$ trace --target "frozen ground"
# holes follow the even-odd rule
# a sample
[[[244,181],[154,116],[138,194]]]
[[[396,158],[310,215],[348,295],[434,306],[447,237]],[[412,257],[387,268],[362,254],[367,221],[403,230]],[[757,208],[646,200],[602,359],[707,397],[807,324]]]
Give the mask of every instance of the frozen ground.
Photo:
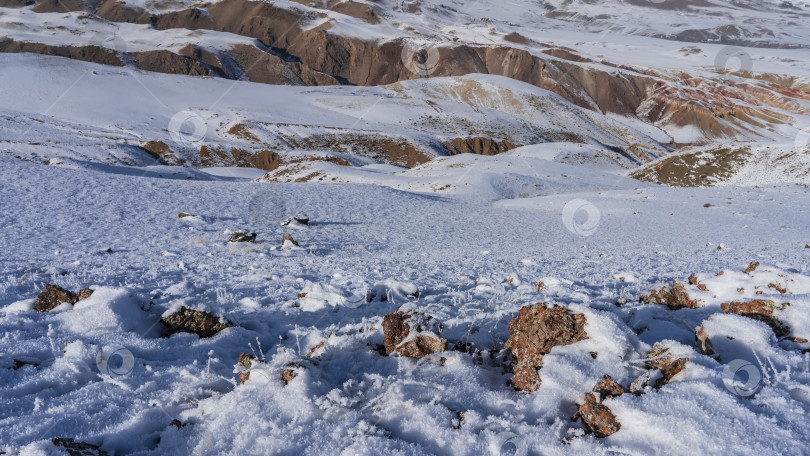
[[[0,266],[0,450],[15,454],[52,454],[51,437],[73,437],[118,454],[502,454],[511,443],[529,454],[807,454],[810,437],[810,373],[805,345],[776,339],[765,324],[738,317],[714,318],[737,339],[717,346],[724,364],[694,351],[694,329],[729,299],[767,298],[791,305],[776,313],[797,337],[810,338],[809,189],[787,185],[765,188],[671,189],[630,180],[614,168],[567,165],[551,161],[555,154],[529,147],[500,157],[453,156],[401,174],[379,174],[377,184],[273,184],[191,173],[184,179],[159,178],[161,167],[146,175],[40,165],[0,156],[0,248],[4,252]],[[586,315],[589,340],[553,350],[545,359],[540,390],[530,395],[512,390],[501,366],[508,323],[520,307],[540,301],[560,304]],[[606,400],[623,427],[607,440],[582,435],[581,424],[569,422],[584,394],[606,373],[626,386],[643,371],[640,361],[658,340],[690,359],[685,370],[663,389]],[[382,317],[402,304],[441,320],[449,343],[470,341],[482,356],[451,351],[419,360],[380,356]],[[188,334],[159,338],[156,319],[181,305],[208,310],[235,324],[209,340]],[[635,302],[640,294],[695,272],[710,291],[687,288],[703,307],[676,311]],[[43,314],[32,311],[32,302],[46,282],[74,290],[88,286],[97,290],[90,299]],[[736,394],[724,382],[724,369],[734,358],[752,361],[761,380],[754,395]],[[393,302],[364,302],[365,291],[379,283],[416,285],[422,294],[415,300],[394,295]],[[130,375],[116,375],[121,367],[96,364],[100,348],[123,346],[134,362]],[[268,363],[254,370],[248,383],[237,386],[234,365],[241,352],[264,354]],[[227,244],[230,231],[257,231],[256,245]],[[310,227],[282,227],[277,222],[300,211],[310,215]],[[304,369],[285,387],[280,372],[291,362]],[[278,248],[285,229],[301,243],[299,250]],[[452,191],[432,190],[426,179],[443,188],[451,170],[456,184]],[[766,285],[776,280],[792,294],[781,295]],[[751,260],[763,263],[751,276],[742,272]],[[178,220],[180,210],[198,215]],[[622,296],[628,300],[624,308],[613,305]],[[12,370],[14,360],[32,363]],[[458,430],[457,411],[466,413]],[[532,283],[545,282],[539,293]]]

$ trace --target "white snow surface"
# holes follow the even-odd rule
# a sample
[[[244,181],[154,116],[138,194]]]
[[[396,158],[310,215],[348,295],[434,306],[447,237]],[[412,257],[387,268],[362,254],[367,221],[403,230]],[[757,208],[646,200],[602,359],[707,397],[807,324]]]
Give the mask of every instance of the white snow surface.
[[[629,118],[586,111],[545,90],[496,76],[477,75],[409,81],[385,87],[285,87],[150,73],[43,56],[2,54],[0,58],[0,364],[0,451],[13,455],[61,454],[50,439],[75,438],[117,455],[378,455],[464,455],[515,454],[679,454],[810,455],[810,231],[810,188],[783,182],[786,170],[803,170],[803,156],[782,157],[806,144],[807,116],[756,145],[760,157],[718,188],[671,188],[630,180],[624,162],[604,146],[632,143],[648,145],[695,138],[690,128],[662,130]],[[660,71],[717,75],[716,58],[727,44],[680,42],[656,36],[723,25],[772,30],[767,42],[799,49],[747,47],[756,71],[788,74],[804,85],[808,77],[806,1],[775,11],[780,2],[687,1],[694,9],[573,0],[483,2],[382,0],[375,3],[385,20],[373,26],[331,11],[332,32],[374,39],[416,37],[441,46],[452,42],[503,43],[507,32],[517,32],[536,42],[568,47],[585,57]],[[262,145],[283,134],[301,138],[330,129],[447,140],[468,131],[574,131],[586,144],[559,142],[528,145],[494,157],[467,155],[442,157],[408,170],[347,151],[338,155],[353,166],[317,161],[266,175],[245,169],[161,166],[136,145],[149,140],[165,140],[182,159],[194,156],[202,145],[246,145],[226,134],[235,123],[247,123]],[[217,50],[254,40],[216,31],[155,30],[146,25],[107,23],[80,13],[58,14],[0,7],[1,36],[52,44],[88,44],[100,33],[115,33],[130,50],[175,49],[195,40]],[[509,387],[508,325],[522,307],[541,301],[585,315],[587,340],[553,349],[543,360],[541,389],[530,395]],[[689,361],[667,386],[605,400],[622,427],[604,440],[587,434],[570,417],[605,373],[626,387],[645,372],[645,356],[657,342]],[[399,309],[434,318],[449,349],[418,360],[381,355],[383,317]],[[166,337],[159,319],[184,307],[210,312],[233,325],[209,339],[186,333]],[[694,274],[703,286],[685,286],[700,308],[676,310],[638,302],[639,296]],[[722,302],[773,299],[777,317],[792,330],[780,340],[762,321],[721,312]],[[42,314],[33,310],[36,296],[48,282],[73,291],[91,287],[92,297]],[[201,119],[206,131],[201,140],[185,145],[168,131],[173,116],[188,112]],[[717,356],[702,355],[695,348],[695,329],[704,323]],[[256,356],[248,382],[239,385],[236,363],[241,352]],[[192,2],[127,1],[153,11],[177,10]],[[234,231],[257,232],[256,243],[228,243]],[[279,222],[306,213],[311,224]],[[401,12],[412,3],[420,4],[417,17]],[[301,246],[280,245],[287,231]],[[298,375],[286,385],[281,374],[289,368]],[[451,350],[455,344],[471,344],[473,353]],[[752,260],[762,263],[752,274],[743,272]],[[547,17],[552,9],[573,14],[562,18]]]
[[[797,338],[810,338],[810,249],[806,249],[810,200],[807,187],[785,185],[763,188],[672,189],[632,181],[611,169],[555,163],[556,153],[529,147],[496,157],[452,156],[400,174],[375,173],[379,183],[271,184],[193,174],[181,180],[41,165],[0,155],[1,247],[5,251],[0,267],[0,414],[0,449],[11,454],[43,454],[53,450],[51,437],[68,437],[94,444],[114,454],[499,454],[508,439],[531,454],[802,454],[810,440],[807,344],[776,339],[767,325],[744,317],[720,315],[720,302],[761,298],[791,304],[775,312]],[[541,389],[530,395],[512,390],[504,369],[507,326],[520,307],[537,302],[557,303],[586,316],[588,340],[555,349],[544,358]],[[686,369],[663,388],[606,400],[623,428],[606,440],[582,435],[581,424],[569,422],[577,404],[605,373],[626,387],[644,371],[642,359],[656,341],[689,358]],[[438,320],[449,343],[472,343],[475,354],[449,351],[418,360],[381,356],[381,318],[403,305]],[[211,312],[235,325],[206,340],[187,333],[161,338],[157,318],[183,305]],[[636,302],[639,295],[694,273],[709,291],[687,288],[702,307],[677,311]],[[45,283],[96,290],[91,298],[46,314],[32,311],[32,302]],[[763,380],[755,395],[743,396],[724,386],[724,368],[737,358],[753,363]],[[124,347],[133,359],[131,374],[121,377],[96,362],[101,348]],[[722,363],[693,349],[695,328],[714,314],[709,329]],[[249,382],[238,386],[233,367],[241,351],[267,360],[253,368]],[[228,244],[229,233],[240,229],[259,233],[256,244]],[[310,226],[283,227],[278,222],[303,211],[311,218]],[[283,231],[291,229],[300,249],[279,249]],[[429,190],[448,181],[469,182],[445,194]],[[386,301],[362,299],[374,288],[389,290]],[[280,374],[291,363],[298,376],[285,386]],[[753,259],[763,263],[752,275],[741,272]],[[515,189],[537,186],[542,190],[527,196]],[[788,288],[782,296],[768,283]],[[12,359],[29,363],[12,370]],[[197,216],[177,219],[180,210]],[[466,412],[459,429],[457,411]]]

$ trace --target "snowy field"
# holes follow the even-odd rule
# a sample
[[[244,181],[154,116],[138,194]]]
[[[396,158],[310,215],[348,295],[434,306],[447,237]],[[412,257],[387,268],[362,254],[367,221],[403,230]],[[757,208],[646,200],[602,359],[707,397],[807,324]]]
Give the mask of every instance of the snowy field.
[[[550,154],[526,148],[498,157],[453,156],[404,173],[381,175],[379,184],[275,184],[192,173],[177,180],[153,167],[149,173],[60,168],[0,157],[1,234],[0,293],[0,450],[13,454],[53,454],[52,437],[67,437],[97,445],[110,454],[508,454],[807,454],[810,434],[809,344],[778,339],[766,324],[732,314],[713,317],[716,329],[734,337],[714,341],[722,363],[695,351],[695,329],[729,300],[772,299],[782,308],[774,314],[792,329],[791,337],[810,339],[809,189],[786,185],[764,188],[673,189],[634,181],[614,170],[554,163]],[[586,316],[588,340],[553,349],[539,371],[543,386],[531,395],[513,390],[503,369],[508,324],[521,307],[538,302],[557,303]],[[689,360],[685,369],[664,387],[605,400],[623,427],[605,440],[583,434],[581,425],[570,420],[582,398],[605,373],[626,387],[644,371],[643,361],[653,344],[661,341]],[[382,317],[400,307],[425,313],[442,322],[448,345],[471,343],[473,354],[452,350],[417,360],[380,355]],[[182,306],[209,311],[234,324],[210,339],[186,333],[161,338],[158,319]],[[701,308],[672,311],[661,305],[637,303],[638,297],[675,279],[683,283],[693,273],[709,291],[686,286]],[[45,313],[33,312],[33,302],[46,283],[96,290],[89,299]],[[459,171],[454,191],[446,193],[424,189],[431,165]],[[264,359],[246,384],[238,385],[235,363],[243,351]],[[729,362],[740,359],[755,366],[753,381],[729,380]],[[256,244],[228,244],[230,233],[239,230],[257,232]],[[300,212],[310,216],[310,226],[281,226],[278,222]],[[120,360],[97,362],[100,349],[122,348]],[[486,171],[521,154],[514,173]],[[299,375],[285,386],[280,375],[292,362]],[[282,233],[289,232],[301,246],[280,248]],[[364,299],[369,291],[383,289],[392,299]],[[420,192],[402,191],[402,179],[413,179]],[[527,186],[541,188],[543,196],[520,197]],[[401,294],[411,286],[419,287],[417,300]],[[743,271],[752,260],[763,264],[749,275]],[[784,296],[767,285],[774,281],[788,290]],[[181,210],[197,216],[179,219]]]

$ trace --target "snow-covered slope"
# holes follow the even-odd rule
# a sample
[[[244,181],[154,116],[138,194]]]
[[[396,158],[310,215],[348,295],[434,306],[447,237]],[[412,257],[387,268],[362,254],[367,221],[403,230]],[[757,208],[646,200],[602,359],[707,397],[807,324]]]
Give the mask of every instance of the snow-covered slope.
[[[282,163],[288,160],[288,151],[327,151],[351,161],[360,156],[411,166],[446,152],[445,142],[474,135],[508,142],[513,146],[554,141],[574,141],[610,149],[603,152],[612,161],[628,168],[662,154],[669,139],[663,132],[631,118],[603,116],[576,106],[550,92],[506,78],[480,75],[456,79],[443,78],[405,82],[384,88],[359,88],[345,87],[309,88],[260,85],[216,79],[197,79],[120,69],[50,57],[4,54],[0,56],[0,78],[7,82],[0,90],[0,96],[5,100],[0,132],[0,151],[40,162],[55,159],[133,165],[153,164],[155,160],[140,147],[153,140],[166,144],[175,155],[192,166],[204,165],[199,149],[242,150],[249,153],[269,149],[280,154]]]
[[[377,184],[275,184],[234,181],[173,180],[44,166],[0,156],[2,215],[0,282],[0,327],[2,331],[0,449],[17,455],[53,451],[52,437],[71,437],[116,454],[500,454],[513,444],[531,454],[614,453],[802,454],[810,439],[805,417],[810,408],[807,344],[776,339],[765,324],[735,316],[714,317],[720,334],[733,334],[737,345],[716,343],[722,363],[693,349],[695,328],[727,301],[764,298],[791,303],[777,314],[797,338],[810,338],[810,274],[807,249],[808,189],[786,185],[765,189],[673,189],[640,183],[591,166],[573,166],[552,161],[561,154],[549,145],[492,157],[456,156],[394,176],[378,173]],[[503,368],[508,323],[520,307],[540,301],[560,304],[586,316],[588,340],[554,350],[544,358],[541,390],[531,395],[514,391]],[[623,428],[605,441],[586,435],[570,419],[582,397],[606,373],[626,386],[644,371],[642,359],[657,341],[689,359],[684,371],[663,388],[606,400]],[[451,350],[419,360],[381,356],[374,347],[382,342],[381,317],[403,305],[438,318],[450,343],[472,343],[473,355]],[[183,305],[208,310],[234,324],[209,340],[189,334],[158,338],[156,320]],[[687,288],[702,307],[672,311],[661,305],[634,303],[643,292],[694,273],[709,291]],[[96,290],[91,299],[47,313],[33,312],[32,303],[46,282],[74,290],[88,286]],[[739,359],[752,362],[761,380],[754,395],[738,394],[729,382],[727,363]],[[384,283],[418,286],[419,298],[365,303],[366,291]],[[234,366],[241,351],[265,358],[244,385],[237,385]],[[130,363],[109,367],[96,361],[101,348],[122,347]],[[227,244],[231,231],[257,231],[256,244]],[[279,226],[278,221],[302,211],[310,216],[310,226]],[[295,236],[300,248],[278,248],[284,230]],[[286,387],[280,376],[291,362],[299,374]],[[764,263],[751,275],[741,272],[753,259]],[[767,284],[785,286],[791,295],[781,295]],[[429,191],[452,183],[452,192]],[[178,220],[180,210],[196,215]]]

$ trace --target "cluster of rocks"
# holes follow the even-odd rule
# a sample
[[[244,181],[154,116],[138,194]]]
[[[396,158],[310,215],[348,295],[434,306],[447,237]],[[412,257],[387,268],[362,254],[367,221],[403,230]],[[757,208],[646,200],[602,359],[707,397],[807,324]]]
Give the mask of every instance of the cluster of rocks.
[[[230,243],[255,243],[257,237],[257,233],[252,233],[248,234],[247,232],[239,231],[232,233],[231,237],[229,240]],[[282,237],[281,247],[299,246],[299,244],[290,234],[285,232]]]
[[[610,376],[605,375],[602,380],[595,385],[592,391],[597,393],[600,397],[598,401],[595,395],[591,392],[585,393],[584,403],[578,406],[576,411],[571,420],[573,422],[581,420],[584,429],[587,434],[592,434],[599,438],[605,438],[617,432],[621,428],[621,424],[617,421],[616,417],[609,408],[602,403],[605,399],[621,396],[624,392],[624,388],[613,380]]]
[[[298,214],[294,216],[287,218],[281,222],[281,226],[288,226],[296,224],[307,226],[309,225],[310,221],[309,217],[304,214]]]
[[[230,322],[222,322],[211,313],[190,309],[183,306],[179,311],[160,319],[161,323],[167,328],[169,335],[184,332],[196,334],[202,338],[207,338],[232,325]],[[37,312],[49,312],[63,303],[74,304],[93,295],[93,290],[85,288],[74,294],[58,286],[51,284],[46,284],[44,290],[39,294],[34,306]]]
[[[671,310],[677,310],[685,308],[695,309],[699,307],[697,301],[690,298],[686,290],[684,285],[674,280],[672,286],[668,288],[665,286],[659,290],[653,290],[647,295],[643,295],[639,297],[639,302],[649,304],[654,304],[665,305]]]
[[[74,294],[56,285],[46,284],[44,290],[39,294],[35,303],[34,307],[37,312],[48,312],[64,303],[74,304],[84,299],[88,298],[93,294],[93,290],[85,288],[80,290]]]
[[[258,236],[256,232],[236,231],[231,234],[228,243],[255,243]],[[298,214],[283,220],[280,224],[283,226],[298,225],[303,226],[307,226],[311,223],[309,217],[303,214]],[[282,237],[281,247],[299,246],[299,244],[289,233],[285,232]],[[198,217],[196,216],[198,215],[187,212],[180,212],[177,217],[181,219]]]

